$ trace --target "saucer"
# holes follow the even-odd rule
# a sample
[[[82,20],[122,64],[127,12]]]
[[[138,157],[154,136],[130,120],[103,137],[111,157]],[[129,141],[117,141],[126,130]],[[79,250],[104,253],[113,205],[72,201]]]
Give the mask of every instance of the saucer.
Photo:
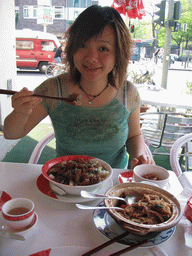
[[[49,181],[41,174],[37,179],[36,185],[40,192],[44,194],[46,196],[52,199],[69,203],[79,203],[91,201],[95,200],[97,200],[92,198],[90,199],[84,198],[80,196],[70,195],[62,195],[64,196],[57,195],[53,192],[52,192],[50,188]],[[98,191],[97,192],[101,194],[104,194],[109,188],[113,186],[113,184],[112,179],[108,179],[110,180],[106,181],[105,186],[103,187]]]
[[[29,225],[25,228],[18,230],[14,230],[10,228],[4,223],[3,228],[4,226],[3,230],[5,230],[9,232],[14,234],[18,234],[23,236],[26,237],[24,236],[29,235],[36,225],[38,221],[38,216],[35,212],[34,214],[34,218],[30,225]]]

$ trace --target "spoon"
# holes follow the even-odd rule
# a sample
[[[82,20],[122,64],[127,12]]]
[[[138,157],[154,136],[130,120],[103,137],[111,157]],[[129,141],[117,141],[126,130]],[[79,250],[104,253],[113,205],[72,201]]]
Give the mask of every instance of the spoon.
[[[108,196],[104,195],[98,194],[95,193],[82,190],[81,192],[81,196],[85,198],[103,198],[112,199],[121,200],[125,202],[127,204],[126,198],[118,197],[107,195]]]
[[[77,208],[84,210],[90,210],[105,209],[111,209],[122,210],[122,211],[125,209],[118,207],[112,207],[100,206],[96,207],[98,206],[90,206],[78,204],[76,204]]]
[[[96,193],[85,191],[82,190],[81,192],[81,196],[85,198],[101,198],[114,199],[124,201],[125,203],[130,205],[131,204],[135,202],[136,198],[134,195],[128,195],[124,198],[122,197],[118,197],[107,195],[96,194]]]

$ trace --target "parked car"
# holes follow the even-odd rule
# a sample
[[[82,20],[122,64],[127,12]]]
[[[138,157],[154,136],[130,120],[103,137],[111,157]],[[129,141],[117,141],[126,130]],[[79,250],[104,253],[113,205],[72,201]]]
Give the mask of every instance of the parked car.
[[[60,44],[58,39],[55,35],[48,33],[37,31],[33,31],[29,29],[24,29],[22,30],[16,30],[16,62],[17,68],[23,69],[39,69],[40,73],[45,71],[46,64],[47,66],[49,62],[56,62],[54,59],[55,53]]]

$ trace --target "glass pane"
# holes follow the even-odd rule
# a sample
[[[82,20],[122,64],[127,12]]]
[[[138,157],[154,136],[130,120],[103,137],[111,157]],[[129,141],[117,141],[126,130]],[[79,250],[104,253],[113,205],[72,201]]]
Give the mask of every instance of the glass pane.
[[[54,49],[55,47],[53,42],[49,41],[42,41],[41,44],[41,50],[44,51],[54,51]]]
[[[16,43],[16,49],[25,50],[33,50],[34,48],[34,43],[35,42],[31,41],[17,40]]]

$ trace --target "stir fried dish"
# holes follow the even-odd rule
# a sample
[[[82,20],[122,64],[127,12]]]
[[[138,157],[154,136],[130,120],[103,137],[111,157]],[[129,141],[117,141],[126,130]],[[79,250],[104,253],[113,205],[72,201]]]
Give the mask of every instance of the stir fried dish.
[[[90,185],[98,183],[102,181],[109,175],[109,171],[105,170],[101,165],[101,164],[95,161],[91,160],[75,159],[76,160],[65,161],[57,164],[50,168],[47,173],[51,179],[57,182],[68,185],[79,186]]]
[[[172,213],[172,208],[171,204],[167,203],[164,199],[159,197],[160,196],[149,194],[144,194],[142,198],[136,202],[130,205],[124,205],[120,206],[123,207],[125,211],[118,212],[121,214],[126,218],[134,222],[136,222],[142,224],[158,224],[166,221],[171,217]]]
[[[142,176],[143,178],[153,180],[159,180],[159,178],[157,174],[153,173],[148,173],[150,174],[146,174]]]

